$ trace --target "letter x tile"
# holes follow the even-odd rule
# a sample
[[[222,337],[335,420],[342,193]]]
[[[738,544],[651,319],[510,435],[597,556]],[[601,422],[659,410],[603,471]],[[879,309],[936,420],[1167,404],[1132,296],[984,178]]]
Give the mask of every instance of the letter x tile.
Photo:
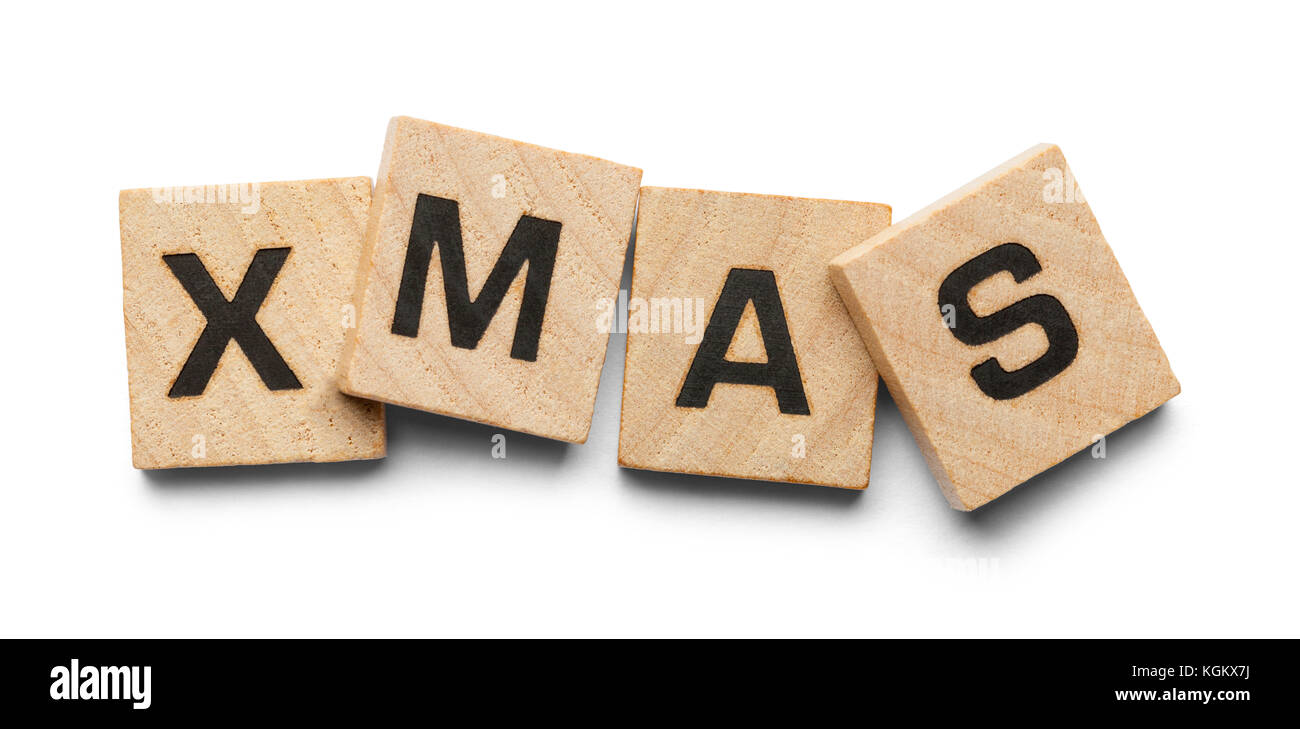
[[[356,321],[351,296],[370,197],[368,177],[245,185],[126,190],[119,196],[133,457],[135,466],[142,469],[380,458],[386,453],[383,406],[349,397],[337,391],[335,376],[346,329]]]

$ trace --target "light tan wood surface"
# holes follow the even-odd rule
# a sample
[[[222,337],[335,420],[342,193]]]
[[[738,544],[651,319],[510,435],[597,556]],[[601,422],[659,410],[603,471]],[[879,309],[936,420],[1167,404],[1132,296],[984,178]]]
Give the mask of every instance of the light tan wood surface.
[[[964,510],[977,508],[1167,401],[1181,389],[1156,338],[1058,147],[1040,144],[832,261],[831,274],[872,356],[951,506]]]
[[[888,226],[891,212],[886,205],[650,187],[641,189],[629,317],[618,462],[625,467],[863,489],[868,484],[877,375],[828,276],[826,261]],[[793,348],[806,414],[800,414],[798,397],[788,392],[784,408],[774,386],[720,381],[712,387],[704,407],[679,405],[684,390],[709,337],[706,326],[727,307],[744,306],[737,324],[719,328],[727,362],[776,363],[784,328]],[[759,305],[772,297],[764,281],[773,281],[785,319],[760,325]],[[688,315],[680,327],[666,313],[674,308]],[[646,319],[637,320],[637,306],[650,307]],[[736,288],[723,297],[729,279]]]
[[[353,321],[352,292],[370,197],[370,179],[361,177],[204,188],[125,190],[119,196],[133,463],[141,469],[379,458],[386,454],[383,405],[345,396],[336,389],[336,371],[346,328]],[[227,317],[240,335],[230,340],[221,332]]]

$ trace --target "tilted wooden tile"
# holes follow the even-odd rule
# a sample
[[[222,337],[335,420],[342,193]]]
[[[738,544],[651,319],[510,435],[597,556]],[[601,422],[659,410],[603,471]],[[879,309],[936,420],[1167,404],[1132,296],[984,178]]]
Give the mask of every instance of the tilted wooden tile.
[[[362,177],[295,182],[123,191],[119,199],[133,455],[134,466],[141,469],[379,458],[386,454],[383,406],[345,396],[336,387],[336,372],[346,327],[353,323],[352,293],[370,198],[370,179]]]
[[[1181,389],[1155,336],[1058,147],[1040,144],[831,262],[832,276],[867,345],[873,359],[951,505],[963,511],[979,507],[1175,396]]]
[[[628,329],[618,463],[634,468],[801,483],[860,489],[868,485],[877,375],[826,270],[827,260],[888,226],[891,212],[886,205],[678,189],[642,188],[639,206]]]
[[[341,370],[341,387],[355,395],[572,442],[586,442],[609,332],[595,325],[598,302],[615,298],[631,231],[641,171],[635,168],[400,116],[390,123],[375,191],[358,289],[359,325],[348,341]]]

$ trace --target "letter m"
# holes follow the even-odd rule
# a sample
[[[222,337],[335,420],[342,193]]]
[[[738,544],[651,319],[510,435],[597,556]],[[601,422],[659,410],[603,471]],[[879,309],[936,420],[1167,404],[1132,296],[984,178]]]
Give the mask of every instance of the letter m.
[[[513,359],[535,362],[560,235],[561,223],[525,215],[521,216],[477,297],[470,298],[457,201],[419,193],[417,200],[391,328],[393,334],[415,338],[418,334],[429,268],[434,248],[439,251],[452,346],[467,349],[476,348],[512,283],[527,263],[527,272],[511,352]]]

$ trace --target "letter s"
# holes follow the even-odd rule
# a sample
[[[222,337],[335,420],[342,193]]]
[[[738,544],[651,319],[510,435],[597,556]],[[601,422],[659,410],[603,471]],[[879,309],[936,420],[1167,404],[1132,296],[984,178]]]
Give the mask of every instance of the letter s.
[[[938,302],[941,313],[949,305],[954,307],[956,326],[949,329],[959,341],[972,346],[987,344],[1003,337],[1028,324],[1036,323],[1042,327],[1048,340],[1048,350],[1032,363],[1011,372],[1006,371],[995,358],[988,358],[971,369],[971,375],[982,392],[996,400],[1008,400],[1024,395],[1064,371],[1074,360],[1078,351],[1078,333],[1068,313],[1058,298],[1045,294],[1037,294],[1021,300],[988,316],[979,317],[970,309],[968,294],[979,283],[1000,272],[1010,272],[1018,284],[1041,271],[1041,265],[1033,253],[1023,245],[1013,242],[1000,245],[964,263],[946,277],[939,289]]]

